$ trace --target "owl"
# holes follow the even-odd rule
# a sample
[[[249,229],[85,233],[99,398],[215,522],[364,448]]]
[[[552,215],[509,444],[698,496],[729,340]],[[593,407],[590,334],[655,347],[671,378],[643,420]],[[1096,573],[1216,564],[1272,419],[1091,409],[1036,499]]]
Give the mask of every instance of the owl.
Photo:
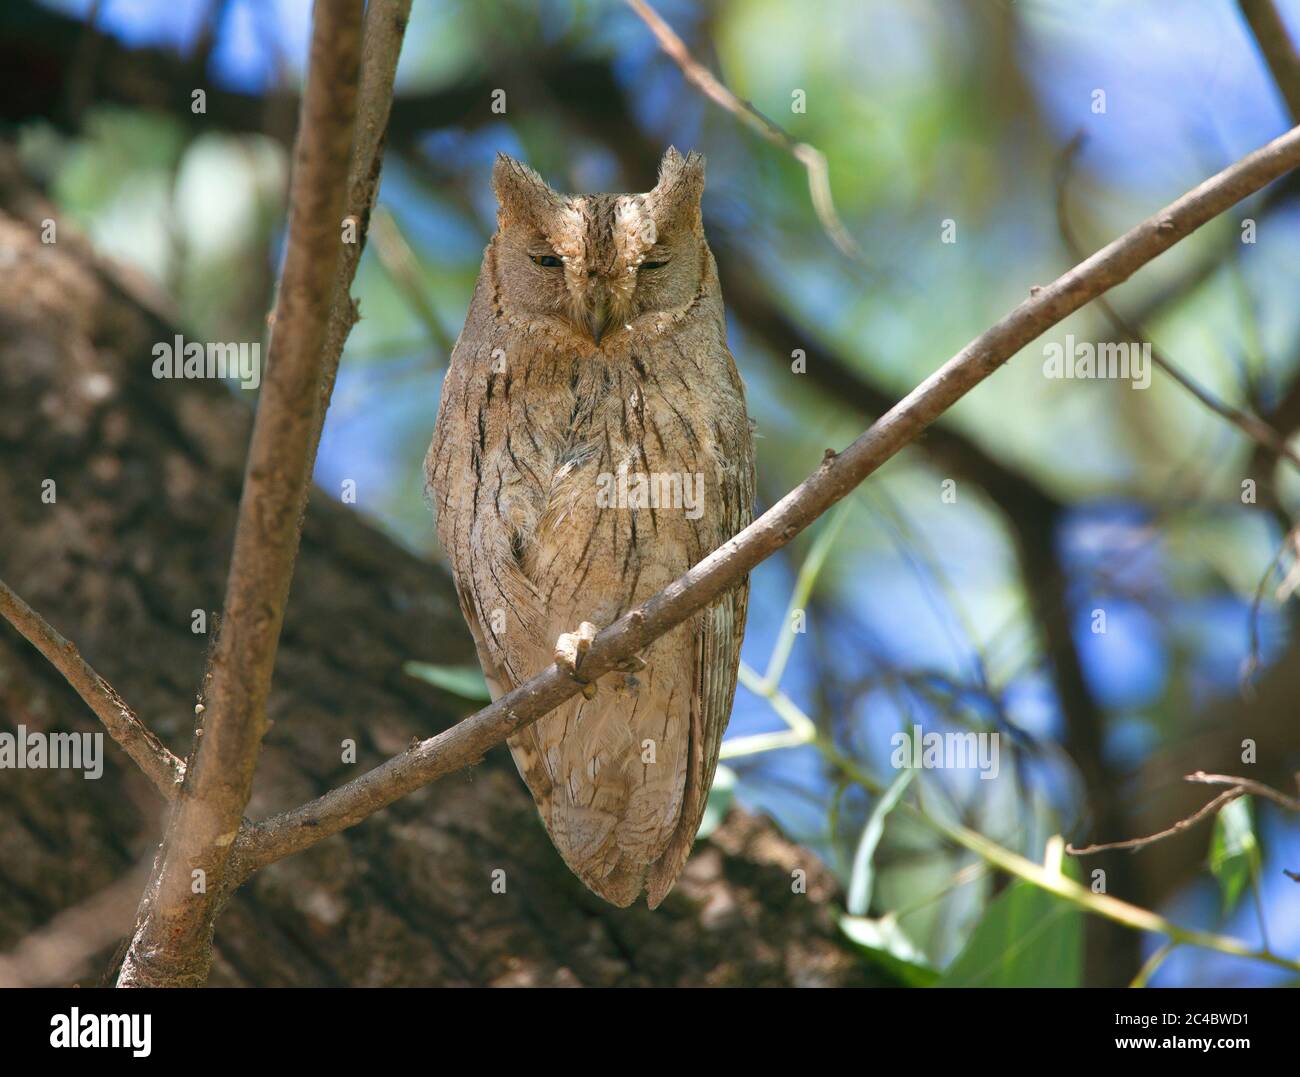
[[[490,692],[495,699],[559,659],[581,680],[580,656],[593,634],[674,580],[751,522],[755,480],[751,434],[742,382],[727,346],[723,300],[701,219],[704,159],[667,150],[654,189],[644,194],[561,195],[525,165],[499,154],[492,171],[498,218],[445,379],[426,471],[440,539]],[[659,905],[680,875],[698,830],[734,696],[749,580],[653,643],[624,669],[612,671],[508,741],[512,756],[558,853],[587,887],[616,906],[630,906],[644,890],[651,909]]]

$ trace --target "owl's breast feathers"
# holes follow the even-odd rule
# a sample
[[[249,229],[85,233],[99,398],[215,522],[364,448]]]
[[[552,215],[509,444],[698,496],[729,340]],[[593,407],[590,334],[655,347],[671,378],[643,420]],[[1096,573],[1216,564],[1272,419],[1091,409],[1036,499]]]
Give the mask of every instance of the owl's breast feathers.
[[[466,327],[448,370],[428,467],[441,540],[494,698],[551,664],[556,638],[586,619],[603,628],[635,604],[658,592],[751,520],[753,493],[752,445],[741,383],[721,335],[720,315],[703,309],[664,332],[629,333],[581,357],[552,333],[490,320],[477,341]],[[558,850],[587,886],[616,904],[628,905],[647,887],[652,908],[662,900],[682,870],[700,820],[732,701],[748,591],[747,582],[647,648],[645,669],[635,676],[607,674],[592,700],[577,697],[510,739],[512,753]]]

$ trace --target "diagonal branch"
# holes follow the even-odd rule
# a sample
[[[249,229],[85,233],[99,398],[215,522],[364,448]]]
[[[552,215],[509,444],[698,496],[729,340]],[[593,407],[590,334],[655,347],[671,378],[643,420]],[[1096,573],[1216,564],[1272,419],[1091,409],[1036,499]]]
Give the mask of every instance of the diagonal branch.
[[[250,447],[222,618],[213,654],[202,735],[149,886],[141,902],[140,919],[118,981],[122,986],[202,984],[209,968],[212,923],[229,853],[247,804],[266,722],[265,707],[300,536],[323,400],[322,355],[335,288],[357,96],[362,17],[362,0],[323,0],[315,5],[309,66],[294,162],[288,239],[267,365]]]
[[[1300,812],[1300,800],[1288,796],[1263,783],[1247,778],[1213,774],[1198,771],[1184,777],[1187,782],[1216,785],[1227,785],[1231,787],[1187,817],[1177,821],[1171,826],[1149,836],[1077,848],[1067,844],[1066,851],[1071,856],[1085,856],[1108,850],[1137,850],[1187,831],[1203,820],[1217,813],[1233,801],[1244,795],[1251,794],[1270,800],[1293,812]]]
[[[1273,0],[1239,0],[1239,7],[1269,68],[1280,93],[1286,104],[1293,122],[1300,123],[1300,57]]]
[[[1079,857],[1092,855],[1102,852],[1116,850],[1136,851],[1150,845],[1182,833],[1192,828],[1205,819],[1216,814],[1230,803],[1245,794],[1245,789],[1234,787],[1223,792],[1189,816],[1177,821],[1169,827],[1156,833],[1142,837],[1079,847],[1067,844],[1065,851],[1068,855]]]
[[[1257,415],[1232,406],[1220,400],[1188,375],[1152,344],[1150,360],[1205,407],[1235,427],[1258,445],[1300,469],[1300,456],[1287,445],[1285,437]],[[1082,135],[1076,135],[1064,150],[1058,174],[1056,208],[1059,231],[1072,257],[1080,257],[1082,248],[1071,226],[1067,211],[1066,196],[1074,161],[1083,143]],[[1141,340],[1143,336],[1140,327],[1130,324],[1105,298],[1097,300],[1099,308],[1111,324],[1113,332],[1135,341]]]
[[[806,170],[814,210],[823,229],[838,249],[848,257],[861,261],[861,251],[846,229],[835,208],[830,188],[828,166],[824,154],[811,144],[799,141],[748,102],[739,98],[715,76],[692,56],[684,42],[645,0],[627,0],[629,5],[651,30],[665,53],[677,64],[686,80],[769,142],[789,152]]]
[[[151,730],[144,725],[113,687],[83,660],[74,643],[64,638],[2,581],[0,581],[0,614],[58,670],[99,718],[113,740],[123,749],[168,800],[174,800],[185,773],[185,764],[168,749]]]
[[[739,583],[760,562],[785,545],[923,431],[957,401],[1043,332],[1114,286],[1227,208],[1300,164],[1300,126],[1223,170],[1046,286],[1032,288],[1029,298],[954,356],[838,455],[829,450],[817,471],[736,536],[650,600],[633,609],[597,635],[582,663],[583,679],[594,681]],[[259,868],[357,823],[416,788],[478,760],[486,751],[576,694],[579,683],[554,664],[476,714],[313,801],[248,828],[239,834],[233,876],[240,881]]]
[[[1203,784],[1218,785],[1228,785],[1238,788],[1243,792],[1270,800],[1291,812],[1300,812],[1300,799],[1288,796],[1265,784],[1248,778],[1215,774],[1208,774],[1202,771],[1198,771],[1185,777],[1185,781]]]

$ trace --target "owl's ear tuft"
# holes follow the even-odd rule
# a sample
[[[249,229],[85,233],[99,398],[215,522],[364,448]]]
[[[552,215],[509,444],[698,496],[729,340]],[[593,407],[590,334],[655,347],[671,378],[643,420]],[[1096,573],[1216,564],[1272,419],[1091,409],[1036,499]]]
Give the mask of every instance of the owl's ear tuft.
[[[685,212],[698,212],[705,181],[705,158],[699,153],[693,150],[684,158],[675,147],[669,147],[661,161],[657,186],[646,196],[655,216],[662,221]]]
[[[564,201],[532,168],[498,151],[492,171],[492,184],[501,211],[508,217],[527,217],[538,220],[561,206]]]

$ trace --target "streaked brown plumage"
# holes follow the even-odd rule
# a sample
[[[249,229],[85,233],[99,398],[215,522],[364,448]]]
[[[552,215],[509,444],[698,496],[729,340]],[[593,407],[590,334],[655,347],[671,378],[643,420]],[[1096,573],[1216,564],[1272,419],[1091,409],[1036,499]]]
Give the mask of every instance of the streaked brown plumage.
[[[750,522],[754,488],[752,443],[742,384],[726,344],[722,295],[700,217],[704,159],[667,151],[656,188],[644,195],[561,196],[523,165],[499,155],[492,175],[500,210],[462,333],[453,352],[426,466],[442,542],[493,698],[552,663],[557,639],[587,621],[602,629],[629,608],[654,594]],[[629,906],[645,888],[652,908],[661,902],[682,871],[698,828],[733,699],[748,593],[747,582],[647,648],[643,671],[602,677],[592,698],[577,697],[509,740],[512,754],[558,851],[588,887],[616,905]],[[661,496],[646,498],[645,475]]]

